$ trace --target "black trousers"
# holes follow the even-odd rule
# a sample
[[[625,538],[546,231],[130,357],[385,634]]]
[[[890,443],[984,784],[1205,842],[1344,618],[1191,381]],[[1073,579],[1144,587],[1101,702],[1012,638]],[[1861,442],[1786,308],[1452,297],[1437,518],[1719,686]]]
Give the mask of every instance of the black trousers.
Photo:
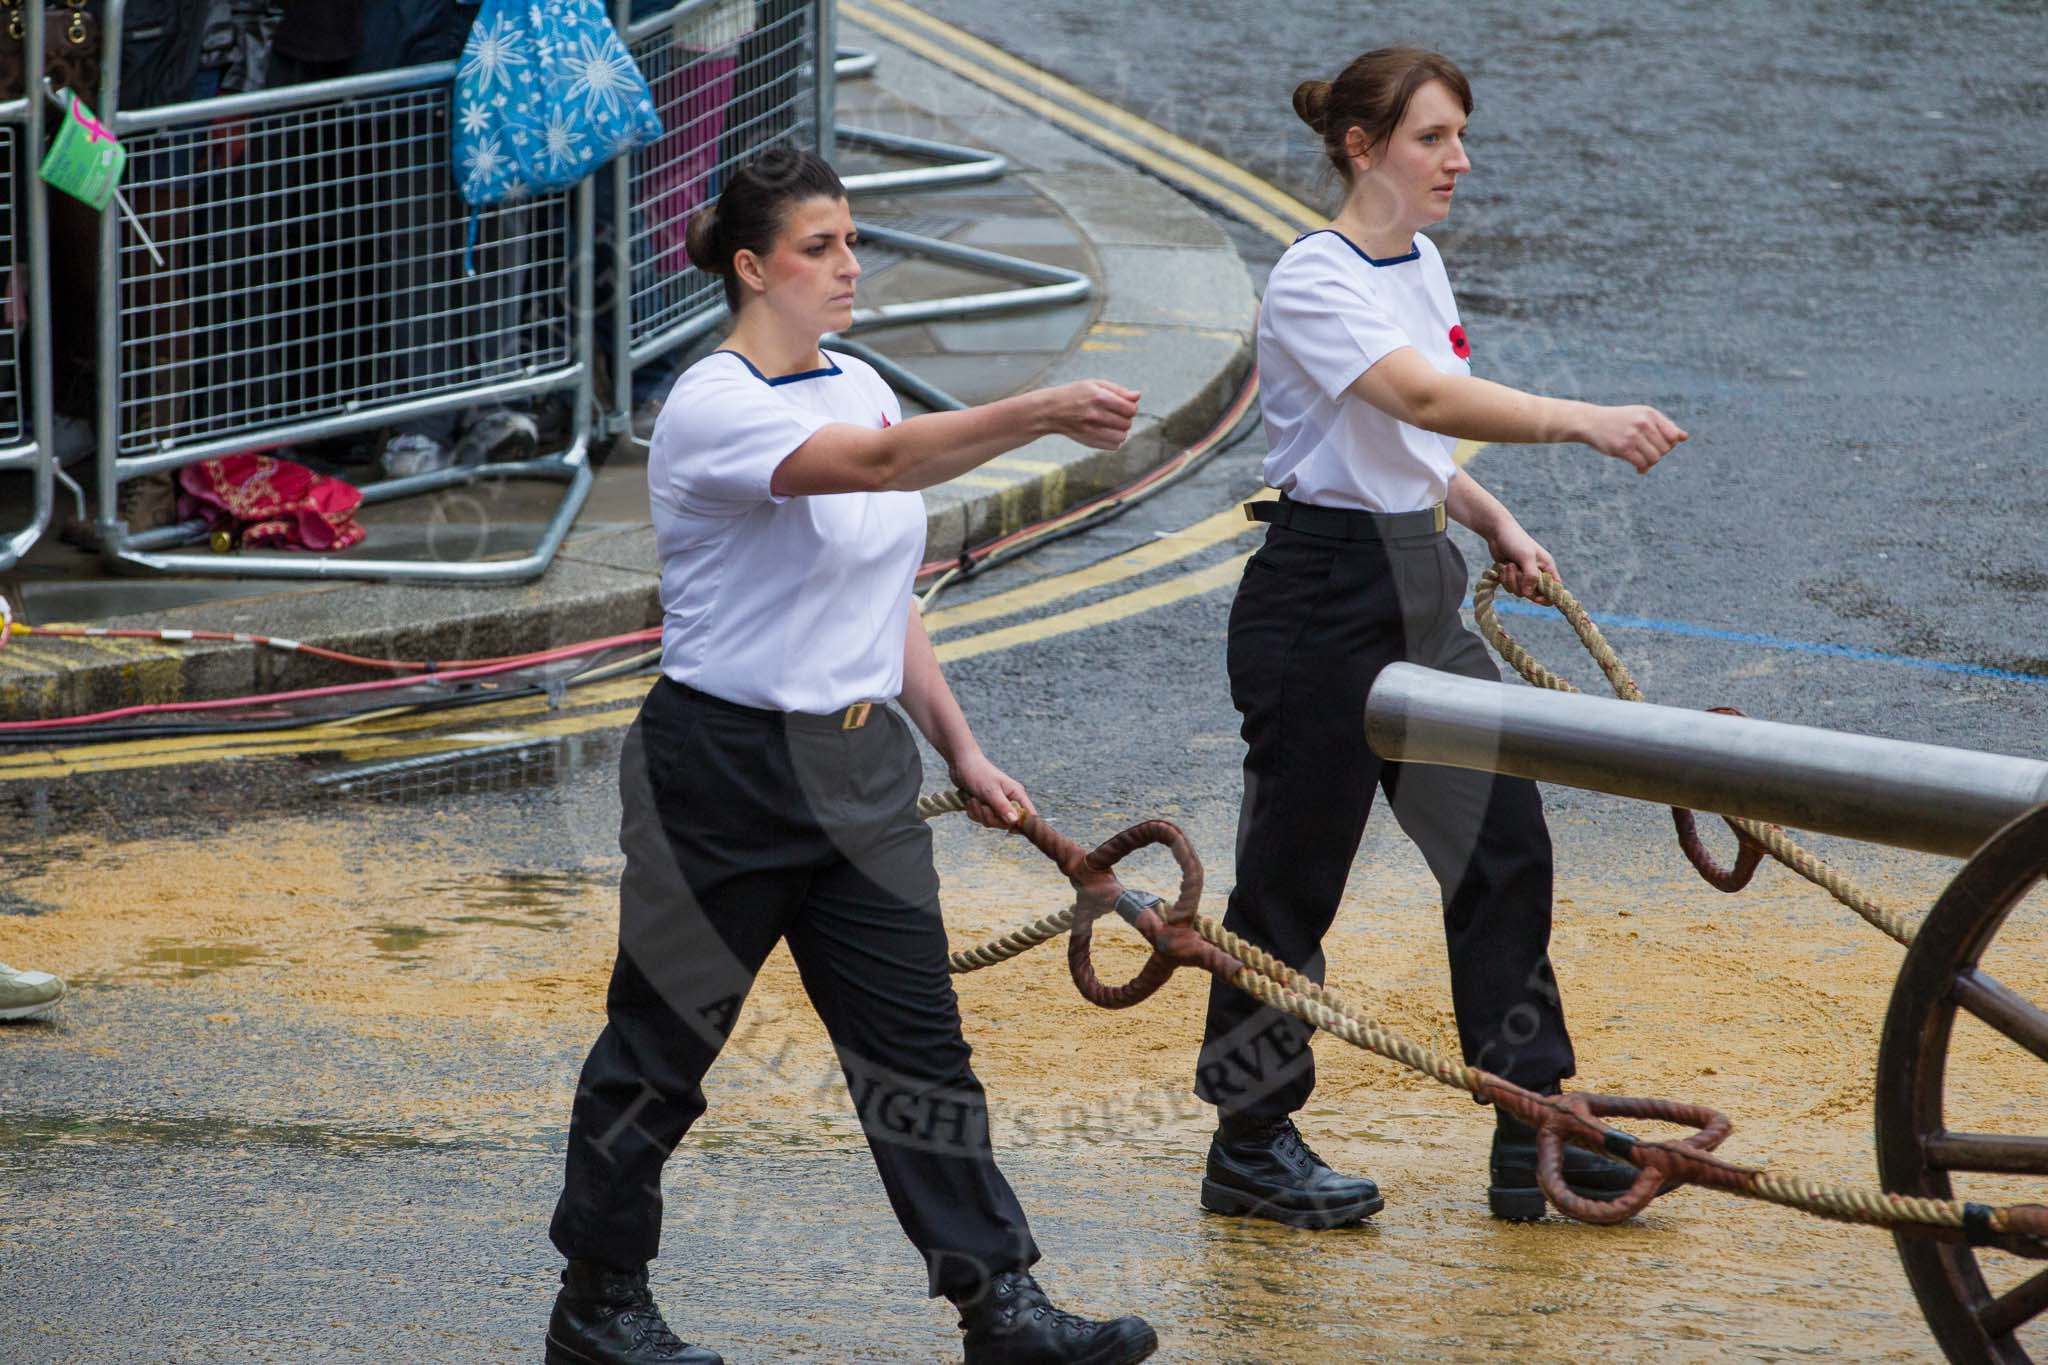
[[[1039,1257],[1022,1212],[990,1153],[986,1099],[970,1064],[950,977],[928,829],[914,811],[922,767],[905,721],[881,705],[855,730],[829,718],[758,711],[709,698],[664,679],[656,683],[629,734],[621,758],[623,872],[620,947],[607,998],[608,1022],[583,1068],[571,1119],[564,1188],[550,1230],[562,1254],[631,1268],[657,1255],[662,1214],[660,1172],[672,1149],[706,1107],[700,1082],[733,1030],[756,973],[775,944],[786,937],[808,995],[827,1028],[890,1202],[905,1232],[926,1258],[931,1294],[972,1292],[992,1273],[1031,1265]]]
[[[1228,671],[1248,750],[1237,846],[1237,878],[1223,923],[1320,982],[1325,969],[1320,945],[1335,916],[1378,787],[1385,792],[1396,819],[1421,850],[1441,888],[1453,999],[1464,1058],[1518,1083],[1542,1089],[1573,1073],[1574,1060],[1548,956],[1553,856],[1537,790],[1531,781],[1442,767],[1384,762],[1365,743],[1364,706],[1371,684],[1385,665],[1402,659],[1473,677],[1499,679],[1482,643],[1458,619],[1467,581],[1465,560],[1442,532],[1344,541],[1275,525],[1247,566],[1229,618]],[[1315,1085],[1308,1027],[1219,981],[1213,983],[1194,1090],[1229,1113],[1275,1118],[1301,1108]]]

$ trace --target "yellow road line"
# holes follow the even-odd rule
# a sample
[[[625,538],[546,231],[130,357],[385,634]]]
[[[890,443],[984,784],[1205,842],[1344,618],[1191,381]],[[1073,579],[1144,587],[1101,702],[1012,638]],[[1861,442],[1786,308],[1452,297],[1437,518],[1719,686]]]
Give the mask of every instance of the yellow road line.
[[[1025,611],[1150,571],[1260,528],[1257,523],[1248,522],[1237,504],[1227,510],[1207,518],[1190,527],[1094,565],[1042,579],[959,606],[939,609],[924,617],[927,630],[934,634]],[[1269,499],[1277,495],[1271,489],[1261,490],[1254,500]]]
[[[331,753],[345,761],[393,759],[473,748],[480,742],[471,734],[418,737],[353,734],[336,725],[313,730],[279,731],[262,744],[224,744],[216,735],[211,747],[150,749],[123,745],[124,753],[100,755],[78,750],[66,751],[66,757],[40,756],[43,762],[15,767],[0,774],[0,781],[15,782],[167,766],[296,756],[311,753]],[[507,731],[491,742],[508,742],[561,736],[626,725],[636,713],[632,708],[615,708],[564,713]],[[644,678],[638,680],[642,691],[652,684]]]
[[[452,713],[437,711],[389,716],[370,721],[329,721],[298,728],[238,735],[189,735],[69,746],[58,750],[0,752],[0,781],[23,781],[104,771],[249,758],[279,757],[314,752],[381,748],[388,751],[413,742],[413,732],[449,723]],[[477,725],[529,716],[540,717],[508,731],[515,738],[577,731],[558,727],[596,708],[643,697],[651,682],[645,677],[627,677],[572,690],[578,711],[549,714],[545,697],[526,697],[479,703],[458,714]],[[444,749],[465,747],[472,742],[452,736],[428,742]],[[629,720],[630,713],[599,712],[612,724],[614,715]]]
[[[914,30],[852,0],[844,0],[840,12],[891,41],[1039,115],[1215,201],[1277,239],[1290,242],[1305,229],[1299,222],[1282,218],[1255,199],[1181,161],[1175,160],[1132,138],[1112,131],[1062,104],[1037,94],[1012,80],[995,74]],[[1039,82],[1055,89],[1055,78],[1039,74]],[[923,20],[927,27],[939,28],[937,21]]]
[[[1207,568],[1093,604],[965,638],[940,643],[934,648],[941,663],[974,657],[1104,625],[1236,583],[1249,553],[1238,555]]]
[[[900,0],[843,0],[840,12],[880,32],[878,9],[991,67],[1025,81],[1096,121],[1069,116],[1065,126],[1081,129],[1090,138],[1101,138],[1100,123],[1118,128],[1213,181],[1228,185],[1271,211],[1269,215],[1290,226],[1281,234],[1287,240],[1327,221],[1329,216],[1299,201],[1276,186],[1201,147]]]
[[[1020,485],[1035,478],[1027,472],[1019,471],[1013,474],[1005,474],[999,470],[991,470],[986,467],[955,476],[947,481],[948,486],[954,485],[979,488],[1007,488]]]

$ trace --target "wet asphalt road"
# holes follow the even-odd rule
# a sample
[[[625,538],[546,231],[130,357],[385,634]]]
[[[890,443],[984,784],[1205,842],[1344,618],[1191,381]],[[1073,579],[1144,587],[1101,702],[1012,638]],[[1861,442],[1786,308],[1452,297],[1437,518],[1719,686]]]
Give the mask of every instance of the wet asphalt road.
[[[1639,11],[1621,5],[1381,7],[1370,30],[1323,7],[1291,6],[1247,30],[1241,5],[945,2],[933,10],[1307,196],[1324,192],[1286,92],[1337,54],[1399,37],[1442,47],[1475,77],[1475,171],[1441,240],[1483,374],[1556,393],[1663,405],[1695,438],[1647,480],[1582,450],[1493,448],[1473,467],[1549,546],[1595,610],[1902,657],[1878,662],[1645,629],[1613,634],[1652,698],[2043,757],[2048,684],[1943,673],[1913,660],[2048,673],[2044,407],[2043,195],[2048,192],[2048,19],[2039,5],[1765,5]],[[0,1071],[0,1360],[529,1359],[555,1271],[543,1238],[561,1153],[560,1110],[584,1044],[576,1027],[505,1046],[487,1013],[461,1024],[379,1033],[303,1002],[266,1000],[262,965],[200,957],[190,973],[122,969],[88,980],[57,1025],[8,1032]],[[1226,887],[1240,756],[1220,662],[1228,592],[1215,592],[1117,623],[959,662],[947,670],[983,741],[1077,835],[1161,812],[1184,823]],[[945,1339],[850,1131],[793,1112],[757,1127],[706,1120],[687,1175],[741,1190],[742,1206],[700,1208],[661,1266],[664,1293],[706,1340],[811,1360],[927,1358]],[[549,791],[466,799],[430,822],[384,808],[330,808],[309,821],[345,862],[448,861],[483,879],[566,872],[598,883],[615,871],[616,799],[600,744],[583,771]],[[1170,1144],[1032,1147],[1005,1157],[1047,1242],[1069,1248],[1060,1283],[1096,1306],[1144,1300],[1148,1257],[1187,1252],[1181,1225],[1118,1210],[1180,1208],[1194,1155]],[[165,817],[146,777],[112,784],[56,829],[23,806],[10,813],[17,846],[60,862],[77,836],[110,844],[136,873],[224,822],[260,846],[265,825],[234,816],[271,798],[288,810],[301,773],[185,777],[201,816]],[[1257,436],[1122,520],[948,593],[947,605],[1110,556],[1224,508],[1256,487]],[[1581,857],[1658,834],[1658,814],[1557,790],[1553,818]],[[1213,1277],[1158,1290],[1162,1318],[1187,1320],[1242,1267],[1228,1227],[1193,1232]],[[1562,625],[1517,618],[1512,625],[1547,661],[1594,680]],[[1314,1351],[1262,1355],[1256,1322],[1169,1358],[1316,1359]],[[306,872],[282,853],[219,874],[302,886]],[[1338,1352],[1399,1356],[1360,1307]],[[1245,540],[1092,595],[1102,598],[1250,548]],[[402,936],[383,945],[369,971],[405,973],[418,946]],[[379,913],[424,921],[442,912],[424,904]],[[76,907],[0,904],[22,918]],[[1273,248],[1240,234],[1255,264]]]
[[[1438,238],[1473,341],[1475,372],[1540,391],[1664,406],[1695,438],[1648,481],[1576,449],[1495,449],[1475,471],[1540,535],[1587,598],[1615,611],[2048,672],[2048,500],[2039,478],[2048,447],[2048,77],[2048,12],[2039,3],[1630,5],[1261,5],[1256,24],[1223,0],[1105,6],[1082,0],[941,0],[933,12],[1202,144],[1320,206],[1336,193],[1288,98],[1299,79],[1331,76],[1352,53],[1393,41],[1436,47],[1462,64],[1475,85],[1470,173]]]

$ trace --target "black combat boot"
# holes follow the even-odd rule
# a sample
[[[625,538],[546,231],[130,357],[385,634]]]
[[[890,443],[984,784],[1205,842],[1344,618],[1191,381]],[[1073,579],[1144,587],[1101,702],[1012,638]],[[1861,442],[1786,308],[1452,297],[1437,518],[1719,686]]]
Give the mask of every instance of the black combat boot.
[[[1129,1365],[1149,1357],[1157,1348],[1157,1335],[1144,1320],[1133,1315],[1099,1323],[1054,1308],[1031,1275],[1018,1269],[995,1274],[980,1290],[952,1298],[964,1329],[964,1365]]]
[[[1262,1118],[1222,1115],[1210,1148],[1200,1201],[1203,1208],[1222,1214],[1260,1217],[1301,1228],[1326,1228],[1354,1223],[1379,1211],[1385,1204],[1373,1180],[1337,1174],[1306,1145],[1290,1117]]]
[[[571,1260],[562,1275],[563,1285],[554,1306],[546,1337],[545,1365],[723,1365],[722,1357],[712,1351],[682,1343],[666,1325],[648,1289],[645,1267],[629,1272],[593,1261]]]
[[[1546,1202],[1536,1176],[1537,1153],[1535,1129],[1502,1108],[1496,1108],[1496,1128],[1490,1152],[1488,1203],[1493,1217],[1514,1222],[1539,1220],[1545,1215]],[[1563,1148],[1562,1170],[1567,1186],[1578,1196],[1602,1202],[1611,1201],[1627,1191],[1639,1176],[1638,1168],[1568,1143]]]

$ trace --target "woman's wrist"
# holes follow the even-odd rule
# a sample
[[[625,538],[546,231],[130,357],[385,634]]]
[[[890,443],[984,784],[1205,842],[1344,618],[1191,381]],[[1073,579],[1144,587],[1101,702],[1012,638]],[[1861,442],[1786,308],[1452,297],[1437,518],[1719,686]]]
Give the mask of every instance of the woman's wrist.
[[[1057,420],[1055,390],[1048,388],[1040,388],[1019,396],[1026,406],[1027,428],[1031,439],[1056,434],[1059,429]]]
[[[1591,421],[1596,406],[1580,400],[1550,399],[1555,409],[1554,420],[1550,423],[1552,443],[1571,443],[1586,444],[1591,430]]]

